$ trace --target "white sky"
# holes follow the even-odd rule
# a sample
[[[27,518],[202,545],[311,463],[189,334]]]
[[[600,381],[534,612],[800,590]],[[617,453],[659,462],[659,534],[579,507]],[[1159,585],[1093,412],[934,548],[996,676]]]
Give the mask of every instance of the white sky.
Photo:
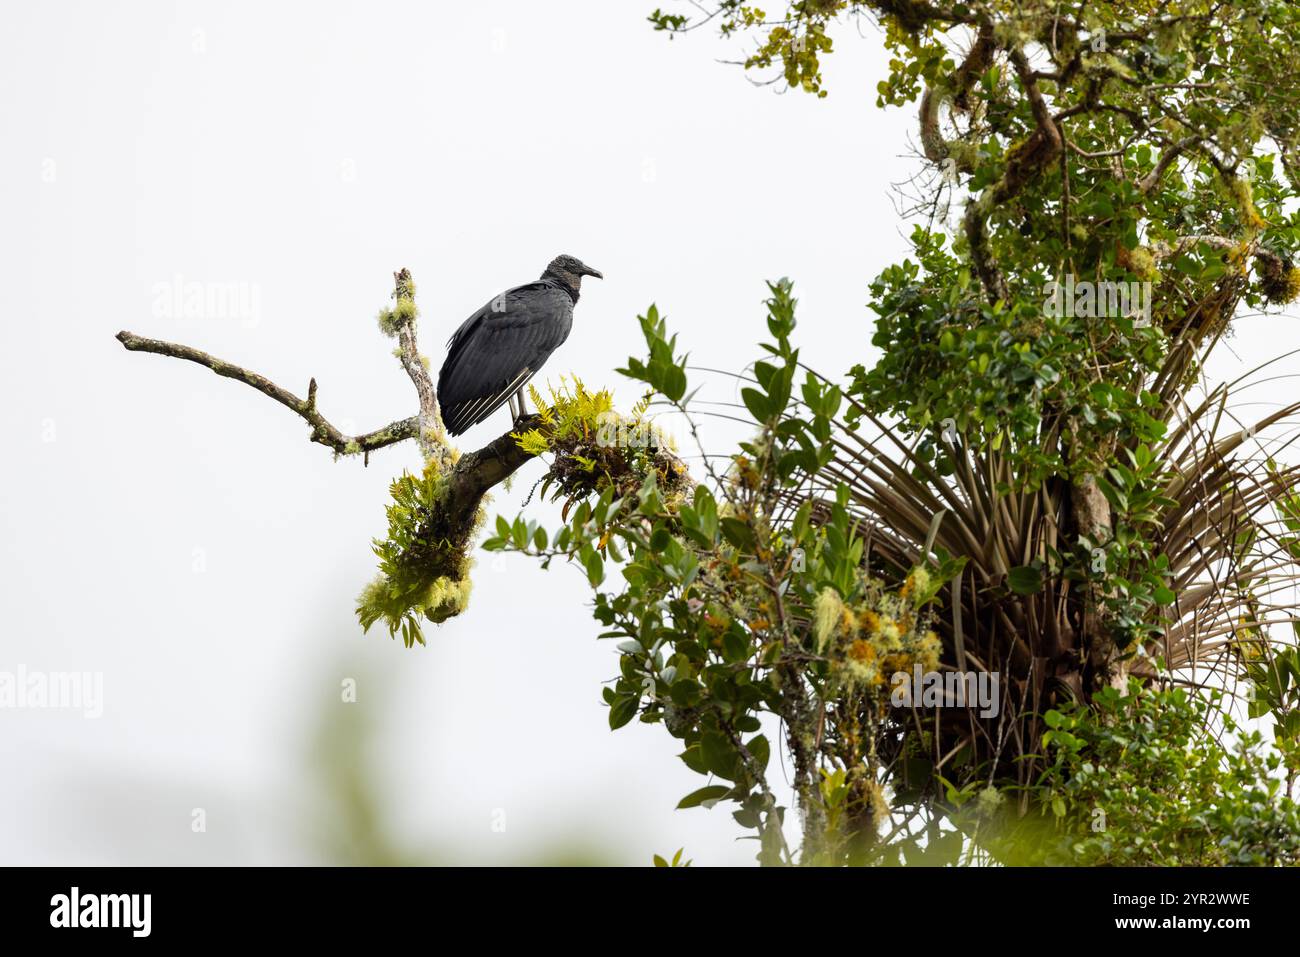
[[[343,428],[362,432],[415,412],[414,393],[373,322],[397,267],[410,266],[420,288],[423,348],[437,365],[448,333],[497,291],[534,278],[555,253],[572,252],[607,275],[585,287],[571,339],[547,366],[634,401],[637,391],[611,372],[640,346],[635,316],[656,301],[700,364],[739,370],[764,336],[763,279],[792,276],[802,304],[800,342],[813,365],[834,373],[869,357],[868,280],[905,250],[888,187],[916,168],[906,155],[914,114],[873,107],[884,62],[875,39],[840,30],[826,100],[750,86],[739,69],[716,62],[740,51],[703,33],[670,42],[644,22],[653,1],[522,3],[54,3],[7,7],[0,35],[0,276],[0,423],[7,441],[0,523],[0,667],[103,672],[104,716],[0,709],[0,748],[10,772],[0,793],[0,863],[292,863],[322,860],[307,826],[319,787],[304,757],[319,724],[364,716],[376,724],[366,757],[394,843],[456,861],[523,860],[578,837],[617,862],[641,863],[683,845],[699,865],[753,861],[725,809],[673,811],[677,799],[705,782],[674,757],[681,747],[657,726],[608,731],[600,684],[616,674],[615,650],[597,641],[580,572],[482,556],[471,609],[413,651],[355,624],[353,598],[375,572],[368,541],[383,530],[388,481],[419,461],[413,445],[335,464],[298,418],[246,387],[179,361],[124,352],[112,336],[120,329],[188,343],[258,371],[301,395],[315,375],[322,412]],[[260,308],[243,318],[169,316],[154,307],[156,285],[183,282],[246,284]],[[534,463],[493,509],[512,515],[542,468]],[[505,410],[464,438],[474,448],[506,427]],[[1241,330],[1238,347],[1267,352],[1278,339]],[[359,679],[359,704],[339,704],[341,679]],[[191,833],[192,809],[207,811],[207,833]],[[730,401],[735,389],[719,381],[709,397]]]

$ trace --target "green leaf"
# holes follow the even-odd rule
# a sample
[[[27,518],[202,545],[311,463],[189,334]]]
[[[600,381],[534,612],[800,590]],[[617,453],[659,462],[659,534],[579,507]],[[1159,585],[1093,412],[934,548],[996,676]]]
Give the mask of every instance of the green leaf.
[[[733,517],[725,517],[720,520],[721,530],[727,541],[734,546],[740,549],[751,552],[755,550],[757,543],[752,530],[747,523]]]
[[[603,582],[604,576],[603,560],[598,552],[593,549],[587,552],[583,560],[588,579],[592,587],[597,587]]]
[[[660,382],[659,389],[669,400],[676,402],[680,400],[686,392],[687,384],[686,374],[680,366],[670,365],[665,368]]]
[[[686,809],[700,806],[705,803],[719,800],[731,792],[731,788],[720,785],[710,785],[697,789],[686,796],[677,804],[677,809]]]
[[[1038,569],[1031,566],[1019,566],[1010,570],[1007,577],[1008,585],[1013,592],[1019,595],[1031,595],[1040,591],[1043,586],[1042,574]]]
[[[700,748],[701,756],[707,769],[714,774],[728,780],[734,780],[736,774],[737,754],[725,736],[718,732],[707,732],[701,737]]]
[[[611,730],[615,730],[629,723],[636,715],[639,704],[639,699],[631,694],[619,697],[610,709],[609,718],[609,723]]]
[[[679,756],[689,768],[699,774],[708,774],[709,770],[704,762],[700,746],[697,744],[689,747],[679,755]]]
[[[771,412],[767,397],[757,390],[752,388],[745,388],[740,392],[746,407],[757,422],[765,422],[770,416]]]

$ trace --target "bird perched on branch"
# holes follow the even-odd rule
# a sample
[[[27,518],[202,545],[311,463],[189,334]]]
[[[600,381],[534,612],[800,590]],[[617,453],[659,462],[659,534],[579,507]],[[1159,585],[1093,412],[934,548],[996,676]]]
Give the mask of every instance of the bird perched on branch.
[[[470,316],[448,340],[448,354],[439,374],[437,393],[444,424],[451,435],[458,435],[486,418],[504,403],[509,401],[514,422],[524,416],[524,387],[552,354],[568,337],[583,275],[603,278],[602,274],[570,255],[560,255],[550,262],[539,280],[502,292]]]

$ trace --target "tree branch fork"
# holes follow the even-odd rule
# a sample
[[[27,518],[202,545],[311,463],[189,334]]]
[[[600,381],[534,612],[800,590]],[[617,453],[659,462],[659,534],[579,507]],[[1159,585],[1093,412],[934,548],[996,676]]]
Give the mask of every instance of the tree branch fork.
[[[294,412],[310,425],[310,441],[330,448],[338,456],[360,455],[367,466],[370,452],[413,439],[417,441],[427,462],[434,464],[452,480],[453,499],[459,507],[474,508],[487,490],[503,481],[535,455],[520,448],[513,438],[514,428],[476,451],[462,455],[449,443],[441,418],[435,387],[417,343],[417,323],[414,302],[415,287],[408,269],[394,273],[394,297],[398,307],[381,314],[381,328],[394,335],[398,343],[397,356],[416,390],[420,410],[413,416],[396,420],[381,428],[357,435],[346,435],[318,411],[316,378],[310,379],[305,399],[262,375],[187,345],[146,337],[124,330],[115,336],[125,349],[185,360],[203,366],[218,375],[244,383]],[[518,427],[537,427],[537,421],[519,422]]]

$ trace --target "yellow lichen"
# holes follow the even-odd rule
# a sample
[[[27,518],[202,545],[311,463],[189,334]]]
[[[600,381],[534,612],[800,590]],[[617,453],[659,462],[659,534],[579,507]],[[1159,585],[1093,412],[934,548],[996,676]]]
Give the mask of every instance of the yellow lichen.
[[[1160,275],[1156,260],[1150,249],[1144,246],[1139,246],[1130,253],[1130,269],[1141,281],[1158,281]]]
[[[1285,288],[1282,294],[1281,302],[1288,303],[1295,301],[1300,295],[1300,268],[1292,267],[1286,271],[1284,278]]]
[[[878,830],[890,819],[890,808],[882,786],[873,778],[867,781],[865,788],[865,799],[870,812],[870,818],[873,826]]]
[[[924,599],[930,585],[930,576],[924,567],[919,566],[910,573],[899,591],[898,597],[901,601],[916,603]]]
[[[868,664],[874,661],[876,657],[876,652],[871,643],[863,639],[856,639],[849,646],[846,652],[847,657],[862,664]]]
[[[846,610],[837,592],[833,588],[825,587],[814,599],[814,613],[813,632],[818,651],[824,653],[831,639],[837,632],[843,615]]]
[[[1230,189],[1243,221],[1250,232],[1256,232],[1264,227],[1266,223],[1257,211],[1253,199],[1253,188],[1250,180],[1242,177],[1234,177],[1230,182]]]
[[[930,672],[938,669],[942,650],[942,644],[937,634],[932,631],[927,631],[918,644],[918,655],[924,671]]]
[[[976,800],[976,812],[978,816],[986,818],[992,816],[998,811],[1005,801],[1005,796],[994,785],[989,785],[978,793]]]
[[[1276,265],[1266,262],[1262,271],[1261,291],[1269,302],[1276,305],[1287,304],[1293,302],[1300,297],[1300,268],[1280,263]]]
[[[413,298],[413,286],[408,288],[410,295],[405,295],[398,299],[393,309],[380,309],[377,318],[378,324],[382,332],[389,337],[396,337],[402,327],[414,321],[418,316],[418,311]]]
[[[446,576],[439,577],[431,584],[423,604],[423,612],[431,622],[439,623],[464,611],[467,606],[472,588],[472,579],[466,574],[457,580]]]

